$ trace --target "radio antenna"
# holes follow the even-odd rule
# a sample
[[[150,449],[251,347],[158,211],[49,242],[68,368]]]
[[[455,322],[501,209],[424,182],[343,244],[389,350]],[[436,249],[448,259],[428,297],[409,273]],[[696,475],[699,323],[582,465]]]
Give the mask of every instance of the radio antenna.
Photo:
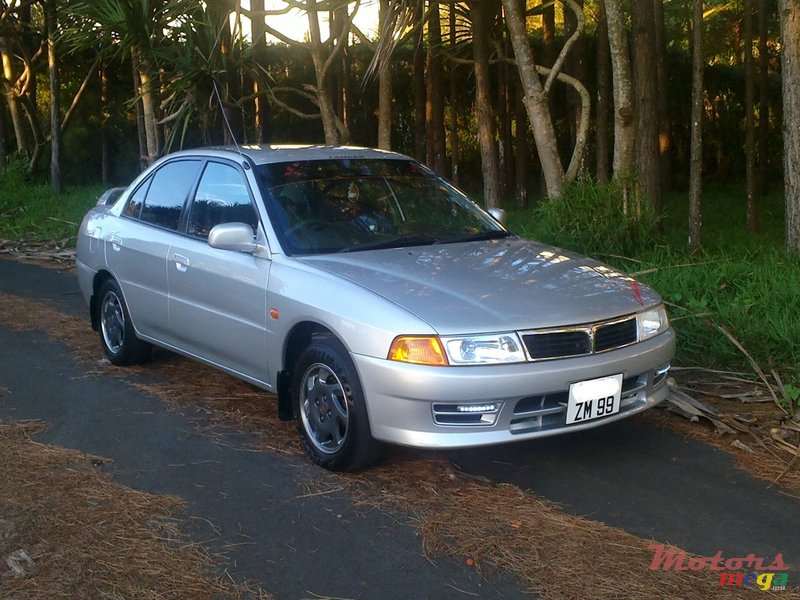
[[[216,79],[212,79],[215,94],[221,110],[223,120],[231,139],[232,139],[237,151],[242,159],[247,165],[247,160],[242,152],[240,147],[237,141],[227,116],[227,113],[224,106],[219,89]]]

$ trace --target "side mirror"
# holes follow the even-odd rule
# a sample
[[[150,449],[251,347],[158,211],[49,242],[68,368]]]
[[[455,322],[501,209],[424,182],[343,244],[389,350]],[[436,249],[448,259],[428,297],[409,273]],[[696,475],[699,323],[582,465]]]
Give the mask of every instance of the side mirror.
[[[255,253],[258,249],[258,244],[255,242],[253,230],[248,224],[235,222],[233,223],[225,223],[214,226],[209,233],[208,238],[208,244],[214,248],[250,253]]]
[[[488,209],[488,213],[496,220],[501,224],[504,225],[506,224],[506,211],[501,208],[492,207]]]
[[[106,190],[98,199],[95,206],[105,206],[114,204],[119,197],[127,189],[124,187],[114,187]]]

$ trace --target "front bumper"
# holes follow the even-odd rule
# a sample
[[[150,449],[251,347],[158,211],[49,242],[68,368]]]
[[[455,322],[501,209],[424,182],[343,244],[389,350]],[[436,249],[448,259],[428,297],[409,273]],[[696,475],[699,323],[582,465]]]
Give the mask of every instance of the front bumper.
[[[359,355],[353,357],[364,389],[372,434],[378,440],[402,445],[429,448],[463,448],[517,441],[582,430],[613,422],[643,411],[661,402],[667,397],[666,373],[675,351],[675,335],[672,329],[652,339],[613,351],[581,357],[508,365],[451,367],[434,367],[414,365]],[[566,426],[566,403],[570,383],[623,373],[623,389],[619,414]],[[477,418],[470,424],[449,423],[441,408],[466,403],[503,405],[488,425]]]

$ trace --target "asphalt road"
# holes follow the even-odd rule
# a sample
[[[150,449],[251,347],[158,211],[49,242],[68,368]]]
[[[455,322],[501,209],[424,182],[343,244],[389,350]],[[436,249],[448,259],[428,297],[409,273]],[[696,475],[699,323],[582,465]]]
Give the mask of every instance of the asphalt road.
[[[0,420],[41,419],[53,424],[40,440],[112,458],[112,473],[119,482],[151,492],[176,494],[188,500],[190,515],[210,520],[223,532],[219,544],[248,543],[231,553],[231,573],[254,580],[281,600],[308,597],[310,593],[348,598],[464,598],[463,590],[487,598],[530,598],[510,578],[494,575],[483,581],[469,567],[447,560],[427,561],[411,526],[377,512],[357,512],[347,497],[320,496],[298,500],[302,482],[313,479],[319,472],[304,461],[267,452],[242,452],[247,436],[231,430],[222,446],[197,433],[191,408],[181,414],[138,392],[117,377],[88,378],[69,350],[42,332],[19,332],[0,327],[0,384],[12,392],[0,397]],[[673,544],[708,557],[720,550],[725,557],[759,556],[771,558],[780,552],[795,574],[800,566],[800,513],[798,501],[737,469],[728,454],[634,419],[588,432],[488,449],[452,452],[446,455],[465,471],[516,485],[562,505],[565,511],[608,523],[645,538]],[[46,302],[64,313],[83,315],[85,311],[73,274],[0,259],[0,290]]]

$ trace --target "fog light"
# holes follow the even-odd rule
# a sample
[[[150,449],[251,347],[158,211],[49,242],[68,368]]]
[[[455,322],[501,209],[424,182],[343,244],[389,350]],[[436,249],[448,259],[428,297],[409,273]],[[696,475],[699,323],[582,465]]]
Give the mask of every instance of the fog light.
[[[496,404],[487,404],[485,405],[457,405],[457,411],[460,412],[472,413],[481,412],[496,412],[497,408]]]
[[[495,403],[433,404],[432,411],[434,423],[441,426],[492,426],[496,423],[503,406],[503,402],[493,402]]]

